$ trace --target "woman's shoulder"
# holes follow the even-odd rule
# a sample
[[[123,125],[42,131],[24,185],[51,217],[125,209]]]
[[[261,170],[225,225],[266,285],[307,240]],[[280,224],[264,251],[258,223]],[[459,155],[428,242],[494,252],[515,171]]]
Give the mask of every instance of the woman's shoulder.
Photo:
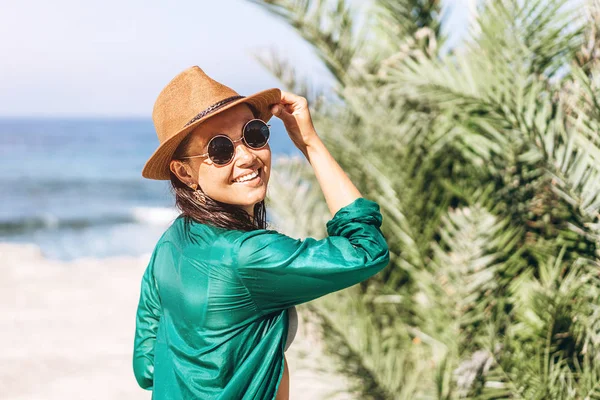
[[[173,222],[162,235],[157,244],[157,248],[168,242],[173,247],[177,248],[182,255],[190,257],[196,257],[201,253],[208,258],[219,257],[222,259],[227,258],[227,254],[231,252],[235,252],[239,245],[248,239],[256,237],[258,235],[269,235],[278,234],[278,232],[272,229],[258,229],[250,231],[235,230],[223,228],[201,223],[190,218],[180,215]]]

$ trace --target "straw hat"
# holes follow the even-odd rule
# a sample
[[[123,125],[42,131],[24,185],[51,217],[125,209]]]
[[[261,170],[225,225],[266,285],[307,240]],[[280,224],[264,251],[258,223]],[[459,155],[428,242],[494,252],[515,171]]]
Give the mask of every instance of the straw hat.
[[[280,102],[281,98],[281,91],[275,88],[259,92],[247,97],[241,96],[230,88],[210,78],[197,65],[187,69],[175,77],[160,93],[155,103],[152,116],[159,141],[159,146],[146,163],[142,172],[142,176],[149,179],[164,180],[170,180],[169,165],[174,152],[183,139],[200,124],[207,119],[239,104],[246,103],[253,105],[259,112],[258,118],[266,122],[273,116],[269,107]]]

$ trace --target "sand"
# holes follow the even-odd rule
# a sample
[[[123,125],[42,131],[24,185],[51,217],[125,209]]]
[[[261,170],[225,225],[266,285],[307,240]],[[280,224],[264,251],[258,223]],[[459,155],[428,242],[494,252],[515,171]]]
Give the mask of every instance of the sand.
[[[0,354],[0,397],[4,400],[125,399],[129,400],[150,399],[151,393],[138,387],[133,374],[131,363],[136,311],[141,277],[150,255],[138,257],[118,257],[102,259],[79,259],[70,263],[45,259],[37,246],[0,243]],[[336,375],[320,373],[316,367],[327,366],[329,361],[322,356],[321,344],[314,328],[303,320],[303,308],[299,306],[300,326],[294,342],[286,354],[289,362],[292,400],[345,399],[346,395],[334,396],[329,391],[344,389],[344,380]]]

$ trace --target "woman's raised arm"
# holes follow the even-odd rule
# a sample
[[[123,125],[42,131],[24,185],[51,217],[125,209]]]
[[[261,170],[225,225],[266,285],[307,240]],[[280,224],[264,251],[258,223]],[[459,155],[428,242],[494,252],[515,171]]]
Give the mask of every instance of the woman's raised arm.
[[[282,120],[291,139],[299,150],[303,153],[312,166],[329,208],[332,215],[361,196],[358,190],[327,149],[315,130],[309,110],[307,100],[303,97],[282,91],[281,103],[272,107],[273,114]]]
[[[287,131],[294,144],[301,150],[311,164],[333,217],[327,224],[328,237],[320,240],[310,238],[303,240],[294,239],[274,231],[260,230],[240,234],[234,239],[233,256],[238,274],[258,309],[263,313],[268,313],[306,302],[324,295],[356,284],[379,272],[389,261],[388,247],[380,229],[382,218],[378,204],[361,197],[360,193],[332,156],[316,133],[310,115],[306,99],[287,92],[282,92],[281,103],[272,107],[273,114],[283,120]]]
[[[389,253],[386,241],[380,230],[382,218],[377,204],[364,198],[358,198],[350,204],[341,208],[327,224],[328,237],[320,240],[310,238],[303,240],[294,239],[272,230],[258,230],[247,232],[233,231],[229,234],[234,235],[231,257],[235,263],[234,267],[260,313],[266,314],[306,302],[358,283],[377,273],[389,263]]]

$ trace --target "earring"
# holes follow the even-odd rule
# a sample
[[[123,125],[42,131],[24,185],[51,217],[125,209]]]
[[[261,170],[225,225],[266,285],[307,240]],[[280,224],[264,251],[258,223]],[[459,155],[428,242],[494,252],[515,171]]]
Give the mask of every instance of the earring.
[[[203,204],[204,204],[206,200],[205,197],[204,193],[200,190],[199,189],[197,184],[193,184],[189,186],[191,187],[193,191],[192,193],[195,199],[199,202]]]

